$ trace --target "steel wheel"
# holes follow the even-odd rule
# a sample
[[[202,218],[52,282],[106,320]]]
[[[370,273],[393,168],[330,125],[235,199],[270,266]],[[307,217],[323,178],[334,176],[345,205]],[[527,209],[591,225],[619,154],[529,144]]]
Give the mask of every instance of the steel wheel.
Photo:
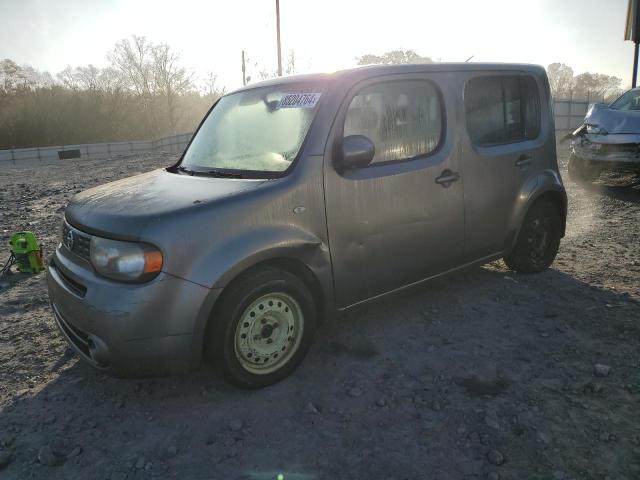
[[[289,294],[281,292],[274,292],[261,296],[250,304],[244,311],[236,327],[234,339],[235,355],[242,368],[251,373],[261,375],[272,373],[287,363],[299,348],[304,329],[304,314],[298,302]]]
[[[547,218],[537,218],[532,221],[527,241],[531,263],[535,264],[544,263],[551,245],[550,239],[551,235],[551,229],[550,220]]]
[[[261,388],[283,380],[301,364],[311,345],[316,327],[317,309],[314,298],[306,284],[290,272],[271,267],[263,267],[248,271],[237,278],[227,286],[211,316],[205,334],[205,355],[215,366],[220,368],[226,379],[242,388]]]
[[[518,272],[527,273],[541,272],[551,265],[558,251],[562,234],[562,218],[555,205],[548,201],[543,200],[535,203],[526,214],[519,235],[512,251],[506,254],[503,258],[508,267]]]

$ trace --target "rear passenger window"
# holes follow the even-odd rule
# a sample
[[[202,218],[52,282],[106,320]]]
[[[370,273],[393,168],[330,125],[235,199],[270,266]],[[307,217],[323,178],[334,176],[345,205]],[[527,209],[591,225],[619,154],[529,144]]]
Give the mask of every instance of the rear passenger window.
[[[400,161],[431,153],[439,147],[443,129],[442,106],[440,96],[436,86],[428,81],[392,81],[373,85],[365,88],[352,99],[347,111],[344,127],[344,136],[355,135],[364,135],[374,143],[376,152],[372,163]]]
[[[467,84],[465,94],[465,105],[467,125],[467,129],[473,143],[479,146],[492,146],[517,142],[536,138],[540,131],[540,102],[536,81],[530,76],[488,76],[471,79]]]

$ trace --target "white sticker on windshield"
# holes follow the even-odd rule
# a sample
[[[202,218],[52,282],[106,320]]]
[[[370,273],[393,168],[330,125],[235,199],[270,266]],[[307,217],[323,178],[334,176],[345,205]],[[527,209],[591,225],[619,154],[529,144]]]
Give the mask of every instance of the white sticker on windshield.
[[[282,98],[279,103],[278,108],[314,108],[320,98],[321,93],[287,93],[289,94],[284,94]]]

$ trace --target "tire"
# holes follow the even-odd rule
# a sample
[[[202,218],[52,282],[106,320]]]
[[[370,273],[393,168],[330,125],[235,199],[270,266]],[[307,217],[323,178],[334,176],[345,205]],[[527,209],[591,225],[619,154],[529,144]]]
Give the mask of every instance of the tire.
[[[216,367],[220,368],[225,378],[238,387],[251,389],[260,388],[277,383],[292,373],[304,359],[312,342],[316,327],[317,309],[312,294],[302,281],[288,272],[272,268],[266,268],[251,272],[234,281],[223,294],[220,305],[214,309],[205,337],[205,355]]]
[[[568,169],[569,178],[576,183],[582,184],[587,183],[592,183],[598,179],[601,173],[601,169],[590,164],[586,161],[577,157],[576,155],[572,153],[569,158]]]
[[[536,273],[545,270],[553,263],[558,251],[561,237],[562,223],[560,213],[552,203],[543,199],[535,203],[528,211],[521,227],[514,249],[502,259],[510,269],[522,273]]]

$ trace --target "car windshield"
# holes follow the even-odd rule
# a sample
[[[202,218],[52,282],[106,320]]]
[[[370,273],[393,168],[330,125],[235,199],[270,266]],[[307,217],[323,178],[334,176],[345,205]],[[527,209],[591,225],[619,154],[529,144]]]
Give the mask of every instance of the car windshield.
[[[623,94],[616,100],[611,104],[610,108],[620,110],[625,110],[636,111],[640,110],[640,90],[630,90]]]
[[[224,96],[212,110],[200,128],[185,154],[180,166],[183,171],[205,173],[237,171],[244,172],[284,172],[296,158],[316,113],[323,90],[316,84],[283,84],[275,86],[256,88]]]

